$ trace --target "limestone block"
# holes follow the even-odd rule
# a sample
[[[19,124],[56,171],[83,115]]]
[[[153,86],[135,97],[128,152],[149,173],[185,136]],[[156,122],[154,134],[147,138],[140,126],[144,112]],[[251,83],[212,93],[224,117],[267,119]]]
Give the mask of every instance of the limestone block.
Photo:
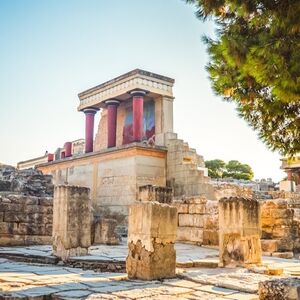
[[[178,214],[178,226],[182,227],[185,226],[192,227],[194,224],[194,215],[190,214]]]
[[[115,229],[117,225],[117,221],[113,219],[100,219],[99,221],[94,224],[94,229],[93,244],[102,244],[113,245],[117,245],[121,242],[118,236],[115,232]]]
[[[194,214],[193,217],[193,225],[194,227],[198,227],[203,228],[204,224],[204,216],[199,214]]]
[[[176,202],[172,202],[172,206],[175,206],[177,208],[178,214],[183,214],[188,213],[188,204],[184,203],[183,203],[180,201]]]
[[[143,237],[143,244],[148,251],[153,251],[152,241],[154,237],[162,243],[172,243],[176,240],[177,218],[177,209],[174,207],[166,204],[162,204],[155,202],[141,202],[130,205],[129,209],[128,232],[128,241],[132,241],[135,243]]]
[[[189,204],[189,213],[192,214],[204,214],[205,212],[205,204]]]
[[[208,214],[203,216],[204,222],[203,227],[206,229],[215,230],[217,231],[219,227],[219,220],[218,215],[210,215]]]
[[[219,230],[220,252],[220,265],[223,266],[232,265],[232,266],[252,264],[261,264],[261,246],[260,237],[261,233],[260,214],[260,205],[258,200],[244,198],[232,197],[230,198],[224,198],[219,201]]]
[[[129,278],[136,278],[146,280],[169,278],[175,277],[176,255],[174,244],[176,239],[177,219],[177,209],[172,206],[155,202],[140,202],[131,205],[129,209],[128,230],[128,244],[129,252],[126,261],[126,268]]]
[[[91,201],[89,197],[89,188],[76,186],[63,185],[55,187],[53,209],[53,254],[65,260],[70,256],[86,255],[88,251],[88,248],[91,244]]]
[[[277,251],[278,249],[279,241],[277,240],[261,240],[261,247],[263,252],[268,252],[272,253]]]
[[[198,244],[202,244],[203,240],[203,229],[194,227],[178,227],[177,232],[177,240],[179,241],[183,241],[190,242]]]
[[[295,182],[287,180],[284,180],[280,182],[280,187],[279,187],[281,191],[292,192],[296,190],[296,186]]]
[[[219,245],[219,232],[216,230],[210,230],[204,229],[203,232],[203,245]]]

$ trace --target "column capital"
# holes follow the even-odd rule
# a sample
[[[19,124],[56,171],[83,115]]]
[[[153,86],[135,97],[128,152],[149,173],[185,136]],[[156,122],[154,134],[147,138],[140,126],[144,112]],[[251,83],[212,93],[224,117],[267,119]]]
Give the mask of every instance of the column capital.
[[[120,101],[116,99],[108,99],[110,100],[106,100],[105,103],[107,105],[117,105],[117,107],[120,103]]]
[[[83,109],[83,112],[86,114],[96,114],[99,109],[98,108],[90,107],[91,108],[87,108]]]
[[[145,96],[148,92],[149,91],[143,90],[137,89],[139,90],[133,90],[129,92],[132,96]]]

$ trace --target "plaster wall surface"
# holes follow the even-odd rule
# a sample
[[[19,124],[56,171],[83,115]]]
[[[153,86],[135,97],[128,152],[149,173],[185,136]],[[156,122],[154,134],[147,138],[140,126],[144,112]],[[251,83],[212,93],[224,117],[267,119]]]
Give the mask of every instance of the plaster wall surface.
[[[162,186],[166,186],[166,154],[165,150],[157,149],[144,146],[135,146],[133,145],[125,147],[123,146],[116,150],[106,151],[95,153],[71,159],[67,159],[43,165],[39,168],[46,174],[52,174],[55,185],[65,184],[82,186],[90,188],[90,196],[92,200],[93,211],[95,215],[116,219],[120,226],[127,227],[128,206],[136,200],[139,186],[149,184]]]

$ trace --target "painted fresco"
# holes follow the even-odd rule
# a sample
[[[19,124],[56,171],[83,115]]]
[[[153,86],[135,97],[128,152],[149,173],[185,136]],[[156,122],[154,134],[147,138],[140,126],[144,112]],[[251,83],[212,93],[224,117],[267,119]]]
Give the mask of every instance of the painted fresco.
[[[143,113],[144,118],[143,121],[143,141],[144,141],[148,144],[154,144],[155,138],[155,109],[154,100],[150,101],[144,102]],[[126,114],[125,121],[123,129],[123,140],[122,145],[127,144],[133,142],[133,119],[132,106],[126,110]]]

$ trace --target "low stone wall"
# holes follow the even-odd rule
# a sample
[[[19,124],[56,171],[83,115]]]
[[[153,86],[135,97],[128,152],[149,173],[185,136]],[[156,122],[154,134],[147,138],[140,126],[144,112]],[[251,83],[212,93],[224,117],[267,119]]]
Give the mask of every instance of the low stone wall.
[[[224,182],[213,181],[212,183],[214,187],[214,191],[215,197],[218,200],[223,199],[221,198],[237,197],[252,198],[253,194],[253,190],[250,188],[246,186],[239,186],[235,184],[223,183]]]
[[[261,239],[262,251],[266,254],[281,257],[289,258],[300,252],[300,198],[299,194],[293,193],[279,192],[268,192],[269,197],[285,196],[288,198],[270,199],[265,200],[260,199],[261,207],[261,212],[262,234]],[[178,218],[177,241],[188,242],[203,245],[219,245],[219,222],[218,201],[212,200],[208,200],[204,197],[191,197],[183,199],[175,199],[172,204],[177,207],[178,213]],[[248,189],[232,189],[227,185],[227,192],[221,193],[221,188],[219,196],[227,194],[234,195],[234,191],[239,195],[250,195]]]
[[[177,241],[189,242],[201,245],[203,244],[208,245],[218,245],[218,202],[208,200],[204,197],[198,196],[200,197],[191,197],[181,200],[177,200],[173,201],[172,205],[177,207],[178,215]]]
[[[51,244],[52,236],[52,229],[53,207],[52,209],[53,202],[52,197],[41,197],[21,195],[8,194],[4,194],[0,195],[0,245],[3,246],[26,245],[41,244]]]
[[[294,253],[300,252],[300,240],[299,236],[300,228],[300,200],[294,199],[279,199],[266,200],[262,202],[262,213],[261,217],[262,223],[262,250],[274,256],[285,257],[292,257]]]

